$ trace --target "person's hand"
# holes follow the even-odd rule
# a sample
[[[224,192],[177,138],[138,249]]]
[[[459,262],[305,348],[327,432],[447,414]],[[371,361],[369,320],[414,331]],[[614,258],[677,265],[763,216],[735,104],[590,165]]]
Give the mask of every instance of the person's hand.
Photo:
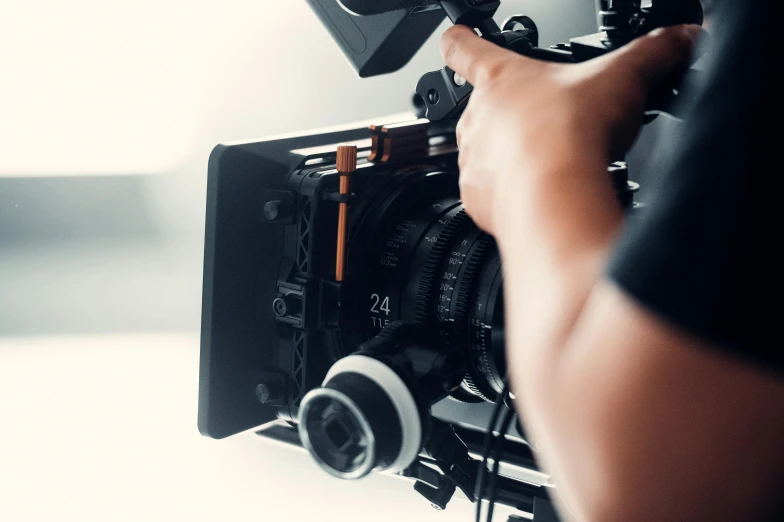
[[[580,64],[558,64],[538,61],[521,56],[481,39],[467,27],[455,26],[447,31],[441,40],[441,51],[448,65],[474,86],[474,91],[457,129],[461,196],[468,212],[481,228],[495,234],[508,206],[525,204],[525,184],[538,182],[540,178],[556,173],[564,187],[570,186],[570,176],[605,170],[611,159],[629,149],[639,131],[648,93],[688,67],[694,42],[701,30],[698,26],[681,26],[658,30],[602,57]],[[605,176],[595,182],[609,184]]]

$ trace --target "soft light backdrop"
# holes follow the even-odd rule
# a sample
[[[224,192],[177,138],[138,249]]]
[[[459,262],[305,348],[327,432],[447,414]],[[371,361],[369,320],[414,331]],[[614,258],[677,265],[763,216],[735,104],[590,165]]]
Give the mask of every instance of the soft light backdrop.
[[[203,438],[196,431],[197,370],[206,161],[215,143],[324,126],[408,110],[411,91],[420,75],[441,66],[435,37],[403,72],[376,79],[358,80],[304,2],[297,0],[230,0],[212,1],[0,0],[0,415],[0,518],[3,522],[80,521],[205,521],[273,520],[410,521],[470,520],[470,507],[457,499],[446,513],[436,513],[405,481],[379,476],[354,483],[341,482],[319,471],[306,455],[244,435],[220,443]],[[531,15],[538,22],[545,45],[595,30],[592,0],[506,0],[499,19],[517,11]]]

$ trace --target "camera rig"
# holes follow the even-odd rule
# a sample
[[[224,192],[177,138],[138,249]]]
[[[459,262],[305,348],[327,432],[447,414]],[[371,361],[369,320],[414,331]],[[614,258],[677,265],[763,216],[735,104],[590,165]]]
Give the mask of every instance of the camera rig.
[[[476,493],[491,402],[504,397],[503,411],[511,412],[509,398],[503,395],[503,305],[499,256],[491,238],[477,229],[464,212],[458,196],[454,120],[436,123],[419,120],[382,126],[364,126],[278,140],[217,146],[210,159],[202,326],[199,423],[202,433],[218,439],[255,427],[263,436],[307,447],[326,470],[344,478],[356,478],[373,469],[385,469],[415,480],[415,487],[433,506],[443,509],[457,489],[468,499],[491,498],[490,482]],[[507,424],[503,439],[502,475],[494,483],[495,501],[526,512],[549,509],[547,477],[537,472],[535,457],[519,426]],[[357,169],[351,175],[351,195],[342,194],[337,149],[341,142],[356,146]],[[636,185],[628,181],[624,164],[610,167],[621,204],[632,209]],[[342,271],[337,253],[341,206],[350,203]]]
[[[500,6],[499,0],[307,0],[361,77],[392,72],[404,66],[447,16],[454,23],[472,27],[484,38],[513,52],[539,60],[563,63],[579,63],[604,55],[657,28],[685,23],[702,24],[703,13],[700,0],[653,0],[643,4],[642,0],[598,0],[599,32],[574,38],[568,42],[545,48],[539,47],[539,30],[531,18],[523,15],[511,16],[500,27],[492,18]],[[459,116],[468,101],[473,87],[448,67],[423,75],[416,88],[421,114],[432,121]],[[694,71],[653,94],[649,100],[647,112],[653,114],[665,111],[676,111],[687,104],[677,100],[686,84],[697,82]]]
[[[556,520],[549,500],[549,478],[541,472],[515,411],[505,378],[502,262],[492,237],[475,227],[459,200],[455,122],[471,88],[446,68],[423,76],[419,89],[427,119],[390,118],[381,125],[357,125],[287,138],[216,146],[209,160],[200,371],[199,430],[209,437],[222,438],[247,430],[306,449],[326,472],[351,480],[375,471],[406,476],[433,506],[443,510],[456,492],[473,502],[497,502],[534,515],[536,522]],[[477,27],[488,39],[538,58],[577,61],[596,56],[671,19],[635,1],[609,3],[601,15],[606,25],[601,32],[552,49],[538,49],[536,25],[525,17],[513,17],[501,32],[491,19],[499,2],[468,0],[433,2],[343,2],[357,17],[335,1],[309,0],[335,27],[345,14],[363,35],[365,18],[397,22],[387,40],[368,34],[359,70],[379,72],[401,64],[399,57],[387,62],[380,53],[412,26],[446,16]],[[620,205],[631,212],[637,185],[629,181],[626,165],[619,161],[608,168]]]

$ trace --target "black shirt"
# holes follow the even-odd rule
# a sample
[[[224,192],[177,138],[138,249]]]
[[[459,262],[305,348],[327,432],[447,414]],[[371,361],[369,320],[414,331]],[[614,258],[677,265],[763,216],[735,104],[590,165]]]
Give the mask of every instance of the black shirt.
[[[780,330],[784,322],[782,283],[784,240],[781,184],[784,146],[781,142],[782,108],[781,53],[773,35],[780,25],[774,0],[723,0],[710,24],[712,43],[704,85],[697,102],[675,136],[661,149],[649,178],[654,184],[647,200],[648,207],[629,221],[609,266],[609,276],[638,302],[686,331],[699,336],[718,348],[784,376],[784,341]]]

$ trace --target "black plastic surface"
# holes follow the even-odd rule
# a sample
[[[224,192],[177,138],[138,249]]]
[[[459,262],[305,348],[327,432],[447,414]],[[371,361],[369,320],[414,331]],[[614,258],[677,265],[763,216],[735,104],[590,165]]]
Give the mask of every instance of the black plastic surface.
[[[393,72],[398,70],[408,63],[429,37],[446,17],[442,9],[422,9],[410,7],[366,16],[352,16],[335,0],[307,0],[311,7],[352,65],[360,77],[369,77]]]
[[[258,219],[263,212],[265,191],[285,191],[288,176],[306,157],[291,151],[332,143],[358,140],[369,137],[367,129],[363,127],[261,142],[216,146],[209,160],[205,240],[199,394],[198,427],[202,434],[215,438],[223,438],[278,418],[276,407],[259,403],[255,391],[264,371],[278,371],[277,345],[269,341],[277,337],[275,319],[270,307],[277,294],[277,283],[284,238],[284,226]]]

